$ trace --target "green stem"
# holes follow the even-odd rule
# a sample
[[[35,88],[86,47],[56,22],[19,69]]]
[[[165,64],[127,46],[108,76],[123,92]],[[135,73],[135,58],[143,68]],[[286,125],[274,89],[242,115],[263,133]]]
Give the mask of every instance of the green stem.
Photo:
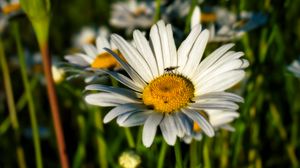
[[[106,144],[105,140],[102,135],[104,131],[103,124],[102,116],[101,115],[102,111],[100,110],[96,110],[98,111],[93,111],[94,115],[94,124],[97,131],[95,132],[97,132],[96,136],[97,144],[98,156],[99,164],[101,168],[106,168],[108,167],[106,153]]]
[[[189,13],[186,19],[186,23],[184,32],[187,33],[191,30],[190,29],[191,17],[194,9],[197,4],[197,0],[192,0],[190,8]]]
[[[161,0],[156,0],[156,7],[154,19],[154,22],[157,22],[160,18],[160,8]]]
[[[130,128],[124,128],[126,137],[130,148],[135,148],[135,143],[133,137],[131,133]]]
[[[161,150],[159,155],[157,168],[163,168],[164,166],[165,156],[167,151],[168,145],[164,141],[163,139],[162,144]]]
[[[210,155],[210,151],[209,153],[210,149],[210,139],[204,139],[204,145],[203,152],[204,164],[204,168],[211,168]]]
[[[36,113],[34,105],[34,103],[32,95],[29,81],[27,75],[26,68],[27,70],[25,59],[25,57],[22,46],[19,32],[17,23],[16,22],[13,26],[14,33],[17,46],[18,55],[20,64],[21,72],[21,74],[28,102],[29,112],[32,130],[33,132],[33,137],[34,145],[36,160],[36,165],[38,168],[42,168],[43,166],[42,156],[40,142],[38,129],[38,125],[36,117]]]
[[[85,124],[86,126],[85,119],[82,115],[79,114],[77,117],[77,119],[79,130],[79,134],[80,138],[79,143],[76,150],[73,163],[73,168],[79,168],[83,166],[83,164],[82,164],[84,160],[86,152],[85,147],[85,135],[86,131]]]
[[[3,46],[1,38],[0,40],[0,60],[3,73],[4,83],[5,88],[7,96],[7,101],[9,110],[9,114],[11,122],[14,132],[14,134],[16,142],[17,145],[16,150],[18,161],[19,167],[22,168],[26,168],[25,158],[24,155],[24,151],[20,143],[20,133],[19,124],[15,107],[15,105],[13,93],[9,71],[6,58],[5,57],[4,49]]]
[[[174,148],[175,150],[176,165],[176,168],[182,168],[183,167],[182,160],[181,151],[180,142],[177,141]]]
[[[198,165],[197,160],[198,160],[197,157],[198,156],[197,153],[197,141],[193,140],[190,145],[190,168],[194,168],[197,167],[197,163]]]

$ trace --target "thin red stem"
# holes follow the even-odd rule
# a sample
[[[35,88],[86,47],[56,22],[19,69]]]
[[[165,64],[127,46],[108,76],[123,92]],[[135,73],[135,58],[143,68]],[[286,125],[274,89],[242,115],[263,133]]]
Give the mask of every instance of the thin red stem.
[[[64,136],[63,131],[60,120],[59,111],[56,93],[55,88],[54,81],[52,77],[51,64],[51,59],[49,55],[48,43],[43,45],[40,45],[41,55],[42,55],[43,67],[46,79],[47,86],[48,96],[50,102],[52,117],[53,119],[56,136],[57,143],[59,151],[59,155],[62,168],[69,168],[69,166],[67,154],[64,140]]]

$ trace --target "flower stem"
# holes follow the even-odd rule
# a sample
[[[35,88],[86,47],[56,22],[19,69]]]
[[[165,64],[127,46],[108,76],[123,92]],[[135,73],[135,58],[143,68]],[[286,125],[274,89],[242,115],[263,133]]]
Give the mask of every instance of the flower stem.
[[[40,51],[41,51],[43,67],[46,79],[48,96],[50,102],[51,112],[54,124],[54,127],[56,135],[56,139],[58,147],[60,160],[62,168],[68,168],[69,164],[67,155],[66,150],[64,139],[63,131],[60,120],[59,111],[56,94],[54,82],[52,77],[51,66],[51,59],[49,55],[48,43],[46,42],[44,43],[39,43]]]
[[[101,168],[106,168],[108,167],[106,153],[106,144],[104,139],[102,135],[104,131],[103,124],[102,116],[101,115],[102,111],[100,110],[96,110],[98,111],[92,111],[94,114],[94,124],[97,131],[96,136],[97,143],[98,155],[99,164]]]
[[[211,168],[210,152],[209,152],[211,148],[210,147],[210,139],[206,138],[207,139],[204,139],[203,155],[204,161],[204,168]]]
[[[25,90],[26,97],[27,97],[29,112],[31,123],[33,134],[33,138],[35,151],[36,157],[36,165],[38,168],[42,168],[43,166],[42,156],[39,135],[38,125],[36,117],[36,113],[34,105],[34,103],[32,95],[29,81],[27,75],[27,71],[26,73],[27,68],[25,60],[25,57],[22,46],[17,22],[13,26],[14,33],[17,46],[18,55],[20,64],[21,74]]]
[[[131,133],[130,128],[124,128],[126,137],[130,148],[135,148],[135,143],[133,137]]]
[[[197,152],[197,142],[194,140],[193,139],[190,145],[190,168],[194,168],[197,167],[197,155],[198,157]]]
[[[164,166],[165,157],[168,147],[168,145],[164,141],[163,139],[162,144],[161,150],[159,155],[157,168],[163,168]]]
[[[177,141],[174,148],[175,150],[176,164],[176,168],[182,168],[183,167],[182,160],[181,151],[180,142]]]
[[[4,49],[1,38],[0,41],[0,60],[3,73],[4,83],[5,91],[6,89],[7,101],[9,110],[9,114],[13,130],[14,130],[14,134],[16,143],[16,151],[18,160],[18,164],[20,168],[26,168],[26,164],[25,159],[24,152],[23,148],[20,143],[20,133],[19,124],[16,111],[15,106],[14,98],[12,89],[11,80],[9,75],[9,71],[6,58],[5,57]]]
[[[160,18],[160,8],[161,0],[156,0],[156,7],[154,19],[154,22],[157,22]]]

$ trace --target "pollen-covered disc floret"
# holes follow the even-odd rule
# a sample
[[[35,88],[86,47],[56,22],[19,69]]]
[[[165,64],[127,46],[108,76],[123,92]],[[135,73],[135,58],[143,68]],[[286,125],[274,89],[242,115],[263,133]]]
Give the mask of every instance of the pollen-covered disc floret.
[[[149,83],[145,88],[143,92],[143,97],[144,104],[148,106],[153,107],[155,111],[165,113],[170,113],[175,111],[183,107],[184,107],[190,102],[194,95],[194,87],[191,81],[185,77],[177,74],[170,73],[166,73],[166,74],[156,78]]]
[[[94,68],[108,69],[115,68],[120,68],[120,65],[115,58],[110,55],[109,53],[105,52],[103,53],[102,53],[97,56],[96,57],[92,63],[91,62],[91,67]],[[122,57],[121,55],[118,56]],[[116,50],[115,52],[117,52]]]

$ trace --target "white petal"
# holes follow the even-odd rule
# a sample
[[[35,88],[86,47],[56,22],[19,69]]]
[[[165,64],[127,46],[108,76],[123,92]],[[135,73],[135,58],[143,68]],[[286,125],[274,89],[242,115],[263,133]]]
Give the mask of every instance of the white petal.
[[[237,104],[230,101],[224,101],[217,100],[213,101],[209,101],[201,102],[192,103],[189,105],[189,109],[190,108],[198,110],[207,110],[211,109],[216,110],[231,110],[233,111],[238,109],[240,107]]]
[[[137,93],[127,89],[121,88],[112,87],[99,84],[91,84],[93,85],[89,85],[85,87],[85,90],[95,90],[109,92],[122,95],[128,97],[132,98],[136,98],[141,97],[141,94]]]
[[[142,140],[145,147],[150,147],[154,140],[157,129],[157,127],[160,123],[162,121],[163,115],[157,112],[155,112],[149,116],[146,121],[143,128]]]
[[[96,69],[98,70],[93,69],[94,71],[106,73],[111,76],[115,79],[123,84],[128,87],[138,92],[142,92],[143,90],[143,86],[139,85],[139,84],[134,82],[129,78],[120,73],[119,73],[112,71],[105,70],[101,69]]]
[[[95,58],[98,54],[97,50],[93,45],[87,44],[83,46],[84,51],[88,54],[87,55],[93,58]]]
[[[131,104],[123,104],[116,107],[109,111],[105,116],[103,120],[104,123],[108,123],[109,122],[120,115],[121,115],[128,112],[133,111],[135,111],[139,109],[143,109],[144,107],[143,105],[139,104],[135,104],[129,103]]]
[[[201,19],[201,11],[199,7],[197,6],[196,6],[193,11],[191,19],[191,27],[192,29],[195,25],[200,24],[202,23],[200,23]]]
[[[128,42],[121,37],[121,36],[114,34],[111,38],[113,42],[117,45],[118,49],[120,50],[124,57],[131,67],[133,67],[136,72],[147,82],[150,82],[153,78],[152,74],[151,76],[151,71],[146,61],[139,53],[135,48],[131,46]]]
[[[164,118],[160,124],[160,128],[163,136],[165,140],[167,143],[168,144],[173,146],[174,144],[175,146],[176,138],[177,129],[173,118],[174,117],[168,114],[167,113],[164,117]]]
[[[188,59],[188,56],[195,42],[195,41],[201,32],[201,25],[196,25],[191,31],[188,36],[181,44],[178,50],[178,66],[179,66],[178,70],[180,71],[184,68],[184,64],[185,66]]]
[[[159,35],[162,51],[164,66],[164,68],[170,67],[171,65],[171,60],[170,45],[168,44],[169,40],[168,39],[168,35],[165,24],[161,19],[157,24],[158,28]]]
[[[88,60],[88,61],[80,56],[76,55],[72,56],[74,55],[68,55],[64,57],[67,61],[73,64],[81,66],[87,66],[91,64],[89,63],[93,61],[89,59]]]
[[[96,42],[97,50],[99,54],[102,53],[107,52],[103,49],[105,48],[109,48],[111,49],[110,43],[109,43],[108,39],[102,36],[98,36],[96,40]]]
[[[157,77],[158,75],[158,69],[155,57],[146,38],[145,37],[139,30],[135,30],[133,33],[134,40],[137,48],[138,50],[147,62],[149,66],[154,77]]]
[[[211,124],[215,127],[220,127],[233,121],[234,119],[239,117],[239,113],[235,112],[226,112],[224,111],[219,114],[217,115],[210,115],[210,120]]]
[[[140,112],[135,112],[130,115],[125,121],[117,123],[121,126],[124,127],[130,127],[142,125],[144,124],[146,120],[153,111],[142,111],[144,112],[138,111]]]
[[[202,61],[201,62],[195,74],[195,78],[199,76],[200,74],[201,76],[203,72],[201,72],[205,70],[209,67],[216,61],[225,54],[228,50],[234,46],[234,44],[228,44],[224,45],[220,47],[210,54]]]
[[[243,79],[245,75],[245,72],[242,70],[233,70],[235,71],[230,71],[216,76],[210,80],[204,83],[202,83],[202,85],[197,88],[195,95],[205,94],[210,92],[214,92],[223,91],[233,86]]]
[[[187,76],[191,78],[196,70],[196,68],[199,64],[202,57],[208,41],[209,35],[209,31],[207,30],[205,30],[201,32],[201,33],[197,38],[194,45],[193,46],[190,53],[189,54],[188,60],[182,71],[182,73],[187,75]]]
[[[163,74],[164,72],[164,62],[163,58],[162,45],[160,39],[158,28],[156,24],[152,26],[150,30],[150,43],[153,50],[154,50],[155,56],[157,63],[159,75]]]
[[[94,105],[103,106],[116,106],[121,104],[130,103],[139,103],[138,101],[131,99],[118,95],[110,93],[97,93],[95,94],[90,94],[85,97],[85,101],[90,104]]]
[[[139,85],[141,86],[145,86],[146,84],[144,80],[142,78],[130,65],[125,62],[115,53],[109,49],[108,48],[104,48],[104,50],[105,50],[111,54],[122,66],[123,68],[133,80],[134,81]]]
[[[215,135],[213,127],[211,125],[198,111],[194,110],[186,109],[182,109],[183,112],[191,119],[196,122],[199,126],[204,132],[205,133],[210,137],[213,137]]]
[[[168,38],[168,42],[170,51],[171,59],[171,66],[177,66],[178,64],[177,60],[178,58],[177,54],[176,47],[173,35],[172,27],[169,23],[166,28],[167,28]]]
[[[243,98],[235,94],[226,92],[212,92],[202,95],[194,97],[193,100],[194,101],[209,99],[216,99],[230,101],[239,102],[243,102],[244,100]]]
[[[230,61],[220,66],[215,68],[215,70],[214,70],[210,73],[205,76],[204,76],[197,81],[195,82],[197,83],[196,88],[197,86],[197,85],[205,83],[216,76],[219,75],[225,74],[226,72],[234,70],[243,69],[244,64],[248,64],[248,61],[244,62],[246,61],[239,59],[235,59],[237,60]]]

